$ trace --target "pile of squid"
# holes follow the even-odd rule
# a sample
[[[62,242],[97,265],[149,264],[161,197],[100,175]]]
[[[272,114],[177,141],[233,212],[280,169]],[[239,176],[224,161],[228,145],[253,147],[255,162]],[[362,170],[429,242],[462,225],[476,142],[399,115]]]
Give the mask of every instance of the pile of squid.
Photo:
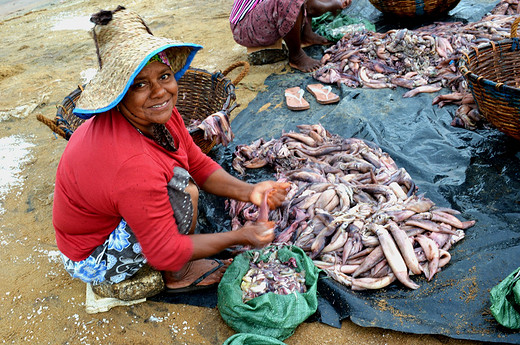
[[[495,7],[491,12],[492,14],[505,15],[516,15],[520,14],[520,10],[519,1],[517,0],[501,0]]]
[[[320,125],[298,125],[299,132],[292,131],[282,134],[280,138],[267,141],[259,139],[250,145],[238,145],[234,151],[233,168],[244,174],[247,169],[265,167],[274,169],[277,181],[290,182],[291,186],[285,201],[278,209],[268,211],[268,220],[274,223],[276,238],[272,243],[298,246],[303,249],[316,265],[337,281],[354,290],[383,288],[396,280],[407,287],[414,289],[420,286],[411,280],[410,275],[424,275],[429,281],[451,260],[449,249],[457,242],[464,238],[466,229],[474,225],[475,220],[461,221],[455,216],[460,213],[452,208],[439,207],[423,195],[419,195],[412,179],[404,168],[399,168],[390,156],[373,143],[355,138],[344,138],[330,133]],[[231,200],[227,202],[233,231],[250,221],[257,221],[261,209],[253,204]],[[265,221],[266,215],[260,215],[261,220]]]
[[[188,131],[193,131],[197,129],[201,129],[204,134],[204,139],[210,141],[215,141],[215,144],[221,144],[226,147],[234,138],[234,134],[232,132],[229,119],[228,113],[224,111],[219,111],[205,118],[203,121],[199,120],[192,120],[187,127]]]
[[[261,253],[257,250],[250,262],[250,268],[242,279],[241,286],[243,302],[245,303],[250,300],[266,293],[271,292],[282,295],[287,295],[297,292],[304,293],[308,290],[305,284],[305,270],[297,271],[297,264],[295,258],[290,258],[288,262],[282,262],[277,258],[277,248],[273,246],[266,249]],[[269,255],[267,260],[260,260],[261,256]]]
[[[437,104],[441,107],[447,104],[460,105],[453,118],[451,125],[472,130],[490,125],[478,111],[472,95],[468,90],[466,81],[456,67],[458,60],[463,52],[467,53],[475,47],[491,42],[496,42],[510,37],[510,28],[516,17],[512,12],[518,13],[518,0],[504,0],[499,3],[489,15],[476,22],[465,24],[461,22],[439,22],[413,30],[403,29],[396,29],[381,33],[367,31],[348,33],[334,45],[326,50],[321,60],[323,66],[313,73],[314,78],[324,83],[335,84],[344,84],[349,87],[382,88],[394,88],[398,86],[409,89],[402,97],[412,97],[420,93],[438,92],[443,88],[449,89],[453,93],[440,95],[434,99],[433,104]]]

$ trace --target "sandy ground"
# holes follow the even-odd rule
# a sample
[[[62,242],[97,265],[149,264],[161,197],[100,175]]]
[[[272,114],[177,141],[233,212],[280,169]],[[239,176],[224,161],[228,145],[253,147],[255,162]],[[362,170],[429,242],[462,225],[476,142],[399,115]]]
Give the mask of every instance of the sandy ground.
[[[20,165],[19,183],[13,184],[6,195],[0,195],[0,342],[18,344],[30,341],[41,344],[221,344],[235,332],[222,321],[217,309],[149,302],[129,307],[117,307],[105,313],[91,315],[85,312],[85,285],[78,280],[72,280],[63,270],[58,258],[51,218],[53,190],[56,168],[66,144],[65,140],[54,135],[50,129],[36,119],[36,113],[54,119],[57,104],[81,82],[81,72],[96,67],[95,48],[86,28],[89,16],[100,9],[114,9],[120,1],[49,1],[41,8],[42,1],[35,1],[31,11],[15,12],[4,2],[0,4],[0,34],[2,45],[0,52],[0,140],[9,138],[24,141],[28,154],[17,161]],[[233,42],[227,17],[233,0],[177,0],[155,1],[131,0],[123,4],[144,16],[154,34],[200,44],[205,47],[197,56],[192,65],[210,71],[223,70],[234,62],[246,59],[246,50]],[[303,323],[285,343],[290,344],[472,344],[476,342],[456,340],[440,336],[406,334],[377,328],[362,328],[346,320],[339,329],[316,323]],[[264,87],[264,79],[271,74],[289,70],[286,60],[272,65],[254,66],[238,86],[236,92],[241,108],[233,112],[236,116]],[[14,149],[9,146],[0,146],[4,158]],[[238,70],[229,74],[231,80],[238,74]]]

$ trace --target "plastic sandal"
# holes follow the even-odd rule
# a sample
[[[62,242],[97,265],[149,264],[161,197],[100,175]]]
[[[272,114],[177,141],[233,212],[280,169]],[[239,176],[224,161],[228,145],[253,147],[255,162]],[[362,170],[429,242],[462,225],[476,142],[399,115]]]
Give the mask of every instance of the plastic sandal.
[[[330,90],[332,90],[331,86],[325,86],[321,84],[311,84],[307,86],[307,90],[315,97],[318,103],[323,104],[329,104],[338,102],[341,98]]]
[[[309,109],[310,105],[309,104],[303,97],[303,95],[305,91],[299,87],[292,87],[294,88],[289,88],[285,90],[285,95],[287,107],[291,110],[298,110],[296,111]]]
[[[218,265],[203,274],[188,286],[180,288],[168,288],[166,287],[163,293],[168,294],[173,294],[186,293],[203,290],[210,289],[218,286],[218,283],[211,284],[207,285],[197,285],[201,282],[207,277],[225,265],[220,259],[214,258],[210,260],[216,261]]]

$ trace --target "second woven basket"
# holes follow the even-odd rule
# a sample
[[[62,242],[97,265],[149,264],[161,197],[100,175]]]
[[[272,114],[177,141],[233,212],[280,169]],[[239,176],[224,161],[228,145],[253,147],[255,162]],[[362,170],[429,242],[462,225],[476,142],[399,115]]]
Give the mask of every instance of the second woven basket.
[[[459,60],[458,65],[460,71],[466,79],[470,90],[478,107],[479,112],[493,125],[499,130],[520,141],[520,41],[517,35],[517,28],[520,21],[520,17],[517,17],[511,27],[511,38],[497,42],[491,42],[475,48],[469,54],[464,53]]]
[[[371,4],[384,14],[388,16],[397,17],[410,20],[418,19],[422,19],[426,17],[437,17],[448,13],[452,9],[456,7],[460,0],[369,0]]]

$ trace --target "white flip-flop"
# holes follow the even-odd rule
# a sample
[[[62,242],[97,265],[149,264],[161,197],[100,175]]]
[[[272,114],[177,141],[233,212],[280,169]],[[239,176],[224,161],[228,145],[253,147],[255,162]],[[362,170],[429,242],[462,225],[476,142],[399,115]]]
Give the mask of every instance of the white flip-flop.
[[[332,86],[325,86],[321,84],[307,84],[307,90],[315,97],[317,102],[321,104],[329,104],[338,102],[341,98],[339,96],[332,92]]]
[[[288,108],[292,110],[305,110],[310,108],[310,106],[308,102],[303,98],[303,95],[305,91],[299,87],[293,87],[285,90],[286,103]]]

